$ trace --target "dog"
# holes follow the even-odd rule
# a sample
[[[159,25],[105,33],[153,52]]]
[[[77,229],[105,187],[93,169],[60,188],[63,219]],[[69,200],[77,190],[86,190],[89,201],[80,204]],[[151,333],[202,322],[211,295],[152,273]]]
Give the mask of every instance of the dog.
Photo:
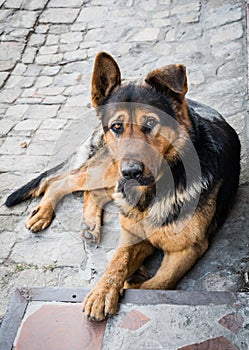
[[[119,208],[121,228],[119,247],[107,267],[101,279],[86,297],[83,303],[83,312],[92,320],[101,321],[116,313],[119,298],[125,288],[158,289],[170,289],[175,287],[177,283],[206,251],[209,245],[210,237],[223,223],[234,201],[239,182],[240,168],[240,141],[235,131],[215,109],[186,98],[187,88],[186,66],[179,64],[169,65],[150,71],[143,81],[123,82],[118,64],[108,53],[101,52],[96,57],[93,71],[91,93],[93,106],[100,121],[101,127],[96,129],[86,143],[85,148],[87,154],[86,161],[78,168],[62,175],[64,164],[45,172],[9,196],[6,202],[6,206],[12,206],[28,198],[43,195],[40,203],[30,216],[25,226],[35,232],[45,229],[53,219],[55,206],[63,196],[74,191],[84,190],[84,237],[99,242],[102,210],[107,201],[114,200]],[[142,265],[145,259],[153,253],[156,247],[164,253],[161,265],[154,276],[144,281],[136,281],[132,278]]]

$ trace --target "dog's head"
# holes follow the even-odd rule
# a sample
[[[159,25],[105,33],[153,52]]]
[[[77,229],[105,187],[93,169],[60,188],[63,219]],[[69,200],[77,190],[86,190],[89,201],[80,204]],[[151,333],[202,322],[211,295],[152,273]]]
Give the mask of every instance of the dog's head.
[[[189,127],[189,120],[185,96],[187,89],[186,67],[182,65],[168,65],[150,72],[142,83],[121,83],[121,75],[118,65],[111,56],[103,52],[97,55],[92,78],[92,102],[102,123],[106,142],[113,155],[118,167],[117,191],[123,194],[129,204],[138,206],[143,210],[155,194],[155,184],[162,175],[165,161],[169,162],[178,156],[179,151],[183,148]]]

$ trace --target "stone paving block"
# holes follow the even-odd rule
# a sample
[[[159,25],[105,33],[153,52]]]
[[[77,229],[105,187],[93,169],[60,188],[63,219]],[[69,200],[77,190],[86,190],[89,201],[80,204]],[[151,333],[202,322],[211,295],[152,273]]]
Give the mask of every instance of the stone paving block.
[[[69,61],[70,61],[70,58],[72,61],[76,61],[79,56],[79,54],[82,54],[82,51],[76,51],[78,50],[80,46],[80,42],[74,42],[76,43],[66,44],[60,44],[59,48],[59,52],[62,53],[66,53]],[[73,56],[76,56],[76,59],[72,59]],[[72,52],[72,53],[70,56],[69,53]],[[73,53],[74,52],[76,53]],[[65,56],[64,57],[65,59]]]
[[[129,41],[155,41],[158,37],[159,33],[159,29],[157,28],[145,28],[143,29],[142,29],[136,33],[132,35],[129,39]]]
[[[74,32],[72,33],[66,33],[61,35],[60,40],[61,43],[70,43],[68,44],[75,42],[81,42],[83,36],[81,32]]]
[[[237,21],[241,19],[242,15],[242,8],[236,4],[227,4],[227,5],[219,7],[220,8],[210,8],[207,14],[205,21],[205,27],[208,28],[218,27],[219,26]]]
[[[1,91],[0,98],[0,103],[13,103],[19,97],[21,93],[21,89],[20,88],[17,88],[13,89],[5,89]]]
[[[9,117],[15,117],[20,120],[28,109],[28,106],[26,105],[20,105],[16,104],[16,105],[11,106],[7,109],[6,116]]]
[[[8,167],[10,164],[13,171],[14,172],[24,171],[27,172],[36,170],[37,171],[41,171],[45,168],[48,161],[48,157],[44,156],[37,156],[29,155],[28,157],[25,155],[2,155],[0,159],[0,166],[2,171],[7,171]],[[5,208],[5,212],[9,212],[7,211],[11,209]],[[18,207],[16,207],[16,210],[19,211]]]
[[[51,119],[46,122],[45,120],[43,123],[32,139],[32,142],[43,141],[43,142],[56,141],[59,139],[62,134],[62,132],[63,131],[59,130],[60,126],[65,125],[65,121],[62,125],[62,123],[58,124],[56,123],[57,119]],[[54,129],[53,128],[53,127],[56,128],[57,126],[58,130]],[[41,128],[44,127],[44,129]]]
[[[32,87],[28,88],[22,90],[22,95],[20,96],[24,98],[26,97],[30,97],[35,98],[36,96],[36,87],[35,89],[32,85]],[[19,102],[19,99],[18,100]]]
[[[172,25],[172,21],[171,18],[164,18],[162,19],[152,19],[151,22],[153,26],[154,27],[158,27],[160,28],[170,26]]]
[[[18,216],[12,215],[1,215],[1,225],[0,232],[10,232],[14,231],[16,235],[15,227],[19,225],[20,219]],[[1,190],[6,191],[7,188],[11,189],[18,181],[21,177],[17,175],[13,176],[9,176],[10,180],[5,178],[4,184],[5,182],[6,186],[3,186],[1,182]],[[1,176],[1,180],[4,180],[4,178],[5,177]],[[14,179],[15,177],[15,181],[13,184]],[[10,228],[10,224],[11,222],[11,226]]]
[[[14,14],[11,18],[10,25],[13,27],[17,28],[21,27],[26,28],[32,28],[36,20],[38,14],[37,13],[33,11],[28,11],[22,10],[14,13]]]
[[[11,8],[18,9],[23,5],[23,1],[21,0],[9,0],[5,1],[5,5],[4,3],[5,8]]]
[[[46,34],[48,32],[49,28],[49,24],[38,24],[36,28],[35,29],[35,33],[42,34]]]
[[[63,95],[68,96],[76,96],[80,94],[84,94],[85,92],[86,87],[83,85],[78,85],[74,87],[68,87],[64,90]]]
[[[9,75],[9,73],[7,72],[0,72],[0,89],[4,84],[4,83]]]
[[[63,2],[59,0],[50,0],[48,4],[48,7],[56,7],[54,8],[60,7],[58,8],[65,7],[73,7],[71,8],[77,7],[75,8],[81,7],[84,2],[84,0],[70,0],[70,2]]]
[[[75,73],[73,72],[88,74],[89,76],[89,62],[85,61],[78,61],[80,62],[76,62],[70,63],[70,62],[63,67],[61,71],[63,73]],[[76,92],[74,93],[74,89],[73,92],[73,94],[77,94],[76,95],[78,94],[78,89],[77,91],[78,86],[75,86],[75,88]],[[72,89],[70,87],[66,89]]]
[[[194,70],[190,72],[189,72],[188,76],[189,80],[191,82],[190,84],[190,88],[193,85],[198,85],[202,84],[205,80],[205,77],[202,71],[200,70]]]
[[[5,61],[1,61],[0,59],[0,71],[7,71],[13,69],[16,63],[14,60]]]
[[[29,130],[34,131],[38,128],[41,123],[41,121],[39,120],[24,120],[20,122],[14,127],[15,132],[16,131],[22,131]]]
[[[165,19],[169,17],[170,15],[170,9],[164,9],[160,11],[152,14],[152,18],[159,19]]]
[[[100,37],[101,39],[103,35],[103,30],[99,29],[92,29],[88,30],[84,38],[87,41],[100,41]]]
[[[71,25],[71,30],[72,32],[76,31],[77,32],[81,32],[79,31],[83,32],[85,31],[87,27],[87,23],[81,23],[75,22],[75,23]]]
[[[38,88],[44,88],[50,86],[51,86],[51,83],[52,85],[54,79],[52,77],[48,76],[41,76],[43,75],[40,76],[36,79],[35,86],[33,87]]]
[[[68,266],[76,267],[80,265],[85,262],[86,258],[86,254],[84,251],[83,246],[83,242],[78,233],[76,232],[68,231],[70,232],[61,233],[61,237],[58,241],[56,249],[54,252],[53,257],[53,261],[59,266]]]
[[[23,8],[29,10],[39,10],[43,9],[47,2],[47,0],[30,0],[26,1],[23,5]]]
[[[39,19],[40,23],[69,23],[69,24],[74,22],[79,12],[79,9],[75,9],[69,8],[71,9],[57,8],[49,8],[44,11]]]
[[[30,46],[34,46],[39,47],[44,44],[46,38],[44,34],[41,34],[33,33],[30,38],[28,44]]]
[[[21,154],[25,154],[26,152],[26,147],[22,147],[23,142],[26,142],[28,146],[29,140],[26,139],[22,137],[7,137],[4,142],[0,148],[0,153],[3,154],[17,154],[15,155]]]
[[[58,53],[59,49],[58,45],[52,45],[50,46],[42,46],[39,51],[39,54],[44,55],[50,55]]]
[[[29,65],[23,74],[25,75],[23,76],[33,76],[37,77],[40,73],[42,68],[40,66],[33,64],[34,65]]]
[[[30,28],[11,28],[5,36],[4,35],[5,41],[18,41],[23,42],[23,38],[26,38],[28,35],[30,31]]]
[[[10,17],[13,13],[15,11],[8,9],[0,9],[0,19],[1,23],[3,22],[7,22],[9,16]],[[1,28],[1,34],[5,33],[4,32],[6,33],[6,29],[5,31]]]
[[[71,52],[66,52],[63,57],[64,57],[65,60],[70,62],[71,61],[79,60],[83,60],[87,58],[87,54],[86,50],[82,49],[84,50],[79,49]]]
[[[82,112],[82,107],[78,107],[80,106],[76,107],[62,107],[58,114],[59,118],[63,119],[67,119],[69,120],[73,119],[77,119],[81,120],[82,118],[83,110]],[[86,101],[86,104],[90,102],[88,101]]]
[[[44,104],[51,105],[56,104],[60,105],[65,103],[66,99],[64,96],[60,96],[58,95],[56,96],[45,96],[47,97],[43,98],[42,103]]]
[[[27,155],[38,155],[36,156],[42,155],[40,156],[45,155],[49,156],[53,154],[54,152],[55,143],[51,141],[45,140],[47,141],[42,141],[32,142],[29,146],[27,150]]]
[[[53,45],[58,44],[60,37],[58,35],[52,34],[48,34],[46,41],[46,45]]]
[[[55,24],[51,25],[50,23],[49,33],[53,34],[58,35],[65,33],[70,32],[71,25],[67,24],[59,23],[60,24]],[[63,9],[63,11],[67,12],[67,9]],[[55,9],[54,9],[55,11],[57,10]]]
[[[26,64],[29,64],[34,62],[37,52],[37,49],[32,47],[27,47],[25,50],[25,51],[22,57],[22,62]]]
[[[242,75],[244,70],[243,65],[243,60],[239,59],[241,58],[239,56],[238,58],[235,65],[233,60],[229,61],[228,62],[223,64],[219,67],[218,68],[216,72],[217,76],[222,79],[226,78],[231,77],[231,78],[235,76],[237,71],[238,76],[239,75]]]
[[[58,243],[58,239],[50,239],[45,235],[41,238],[33,236],[28,239],[29,240],[24,241],[20,241],[16,243],[11,252],[10,256],[11,260],[18,264],[36,265],[40,267],[45,266],[54,265],[54,254],[57,248]],[[44,238],[46,237],[46,241]],[[26,285],[27,281],[25,284]]]
[[[180,14],[184,14],[188,12],[198,12],[201,8],[201,1],[194,1],[196,2],[192,2],[182,5],[175,5],[171,10],[171,15]]]
[[[5,119],[0,119],[0,136],[6,135],[13,127],[16,124],[13,121],[9,120],[7,118]]]
[[[83,95],[76,95],[78,96],[74,96],[70,98],[68,98],[67,103],[65,105],[66,108],[71,106],[73,107],[82,106],[83,108],[84,104],[85,96]]]
[[[0,61],[4,61],[11,65],[9,67],[11,68],[14,67],[16,61],[17,61],[21,58],[21,54],[24,48],[24,43],[20,42],[0,42]]]
[[[33,86],[35,79],[35,77],[28,77],[18,76],[12,75],[8,80],[8,81],[5,86],[9,89],[21,87],[19,88],[28,88]]]
[[[12,72],[13,75],[23,75],[27,69],[27,65],[26,65],[22,63],[17,63],[15,67]]]
[[[64,87],[77,85],[81,78],[81,74],[76,72],[72,72],[74,73],[61,74],[55,77],[54,82],[55,85],[60,86],[64,86]]]
[[[52,54],[50,55],[40,55],[36,57],[36,63],[42,65],[50,65],[57,64],[61,62],[63,58],[63,55],[61,54]]]
[[[86,22],[90,24],[90,28],[91,26],[91,22],[94,22],[96,25],[96,21],[98,21],[101,19],[105,19],[107,15],[107,7],[103,6],[94,7],[92,6],[90,7],[83,7],[77,19],[77,22]]]
[[[185,24],[186,23],[194,23],[199,22],[200,17],[200,13],[196,12],[187,12],[187,13],[179,15],[178,16],[179,19],[181,23]]]
[[[1,232],[0,235],[0,264],[2,264],[8,257],[13,246],[16,241],[16,234],[12,232]]]
[[[18,102],[21,104],[25,104],[29,105],[34,104],[38,104],[43,102],[42,98],[26,97],[28,98],[22,97],[18,99]]]
[[[183,40],[183,41],[195,39],[202,37],[203,33],[203,28],[196,28],[196,25],[193,23],[189,25],[185,28],[180,28],[176,30],[176,39],[179,40]]]
[[[50,66],[52,67],[46,66],[48,67],[44,67],[42,71],[42,74],[48,76],[54,76],[60,71],[61,67],[59,66]]]
[[[54,130],[54,131],[63,129],[66,125],[67,124],[67,120],[65,119],[61,119],[55,118],[57,119],[48,119],[43,121],[39,129],[39,134],[43,129],[47,130],[48,129],[52,131]],[[1,124],[1,120],[0,122]]]
[[[31,105],[26,113],[26,116],[32,118],[37,119],[41,118],[42,120],[45,116],[47,118],[51,118],[56,117],[59,106],[41,105]]]
[[[229,42],[221,44],[223,45],[216,46],[213,48],[211,48],[211,53],[212,57],[223,61],[228,58],[229,59],[234,59],[238,57],[239,55],[240,57],[243,55],[242,52],[242,46],[240,42],[233,41],[235,42]]]
[[[65,88],[63,87],[51,85],[52,86],[46,87],[39,87],[41,88],[37,89],[36,94],[38,96],[56,96],[60,95],[64,92]]]
[[[238,23],[234,23],[225,25],[218,28],[212,29],[210,31],[210,41],[211,45],[215,45],[226,42],[229,42],[233,40],[240,39],[243,34],[243,30],[242,25],[239,21]]]

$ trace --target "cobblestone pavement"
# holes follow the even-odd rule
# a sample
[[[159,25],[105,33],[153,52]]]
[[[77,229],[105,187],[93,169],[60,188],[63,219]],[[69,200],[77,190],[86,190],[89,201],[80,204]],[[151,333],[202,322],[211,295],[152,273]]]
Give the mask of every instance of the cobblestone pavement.
[[[116,209],[112,206],[107,210],[103,238],[99,247],[85,245],[80,238],[82,195],[69,196],[58,206],[57,215],[50,228],[40,235],[31,234],[24,226],[25,218],[36,203],[28,201],[11,209],[4,207],[4,201],[9,193],[32,178],[45,169],[66,158],[91,131],[96,122],[93,112],[90,108],[90,78],[95,54],[100,51],[110,52],[118,61],[125,79],[143,76],[156,67],[171,63],[186,63],[189,83],[189,96],[210,105],[219,110],[236,129],[242,142],[242,167],[241,186],[235,208],[207,254],[179,285],[180,289],[239,290],[238,280],[245,289],[247,284],[243,279],[248,267],[248,229],[249,213],[248,209],[249,179],[247,152],[248,132],[246,128],[247,74],[246,53],[246,6],[243,0],[142,0],[72,0],[68,1],[54,0],[0,0],[0,155],[0,220],[0,318],[5,313],[6,307],[15,288],[27,286],[40,286],[91,287],[102,273],[115,248],[118,228]]]

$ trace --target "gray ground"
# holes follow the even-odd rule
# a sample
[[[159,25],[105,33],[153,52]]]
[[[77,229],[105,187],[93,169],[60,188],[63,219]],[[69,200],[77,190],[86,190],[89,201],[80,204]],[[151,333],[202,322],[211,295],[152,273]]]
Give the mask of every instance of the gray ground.
[[[35,235],[24,228],[25,218],[38,201],[26,202],[11,209],[4,207],[6,196],[12,191],[46,169],[56,164],[77,148],[96,123],[94,113],[90,108],[90,79],[94,58],[97,52],[104,50],[111,53],[120,65],[124,78],[144,77],[149,71],[162,65],[173,63],[186,63],[190,90],[188,96],[210,105],[219,110],[237,131],[242,142],[242,165],[241,184],[235,206],[229,218],[216,237],[209,251],[179,284],[179,288],[186,290],[249,290],[246,273],[249,269],[248,227],[249,215],[248,157],[247,88],[246,5],[242,0],[201,1],[187,0],[116,0],[72,0],[68,1],[52,0],[0,0],[0,152],[0,221],[0,319],[5,312],[14,288],[28,286],[72,286],[91,287],[101,275],[116,246],[118,231],[117,210],[110,205],[105,214],[105,225],[101,243],[98,247],[84,244],[80,238],[82,203],[82,195],[70,195],[58,206],[57,215],[51,226],[43,234]]]

